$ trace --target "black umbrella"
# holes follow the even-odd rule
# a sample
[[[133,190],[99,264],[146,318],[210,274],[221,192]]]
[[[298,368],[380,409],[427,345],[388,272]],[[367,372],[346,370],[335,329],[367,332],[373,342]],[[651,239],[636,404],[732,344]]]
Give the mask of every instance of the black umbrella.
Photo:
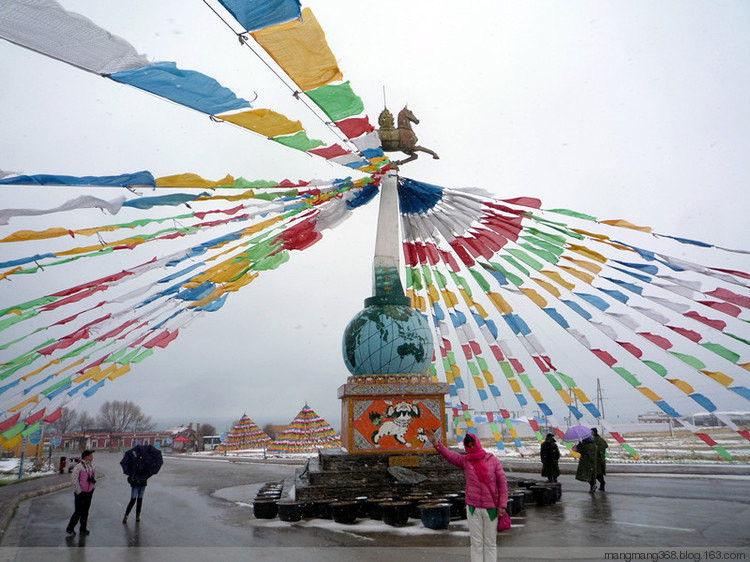
[[[122,467],[124,474],[138,480],[145,480],[159,472],[163,462],[162,454],[160,450],[151,445],[138,445],[127,451],[126,451],[120,463]]]

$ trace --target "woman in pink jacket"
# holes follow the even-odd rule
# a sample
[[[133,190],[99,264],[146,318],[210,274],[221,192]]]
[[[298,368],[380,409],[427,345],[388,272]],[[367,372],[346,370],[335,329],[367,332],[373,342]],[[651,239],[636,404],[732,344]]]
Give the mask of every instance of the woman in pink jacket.
[[[497,535],[498,519],[504,515],[508,500],[507,481],[500,461],[493,455],[484,450],[478,438],[468,433],[463,440],[466,456],[451,451],[438,441],[433,431],[425,428],[425,433],[439,453],[450,463],[464,470],[466,481],[466,497],[467,517],[471,540],[471,562],[493,561],[497,559],[496,539]]]
[[[80,520],[80,535],[89,535],[87,527],[89,510],[96,482],[94,466],[92,462],[93,458],[93,451],[85,450],[81,456],[81,461],[72,471],[72,479],[74,490],[74,500],[75,510],[67,526],[66,531],[68,535],[74,535],[76,525]]]

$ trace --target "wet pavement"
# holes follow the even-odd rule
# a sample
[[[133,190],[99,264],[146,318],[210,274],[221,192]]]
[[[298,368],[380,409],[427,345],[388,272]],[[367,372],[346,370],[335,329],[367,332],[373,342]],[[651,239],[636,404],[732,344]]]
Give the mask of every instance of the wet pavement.
[[[297,466],[166,457],[162,471],[148,482],[141,523],[135,523],[133,513],[127,526],[121,522],[130,491],[118,464],[121,455],[96,453],[95,464],[107,475],[98,482],[91,508],[88,537],[65,537],[64,529],[73,509],[73,492],[68,489],[22,501],[1,542],[0,560],[126,560],[154,560],[253,559],[257,556],[273,560],[443,560],[468,559],[468,532],[465,521],[454,520],[446,531],[434,531],[424,528],[418,520],[410,520],[408,527],[394,528],[377,521],[361,520],[350,526],[314,519],[291,524],[275,520],[255,520],[251,504],[257,490],[264,482],[292,477]],[[588,485],[563,474],[563,496],[561,502],[545,507],[528,506],[514,519],[512,528],[498,536],[499,559],[506,560],[636,560],[750,560],[750,477],[735,475],[610,474],[607,478],[607,492],[588,493]],[[520,477],[536,475],[512,473]]]

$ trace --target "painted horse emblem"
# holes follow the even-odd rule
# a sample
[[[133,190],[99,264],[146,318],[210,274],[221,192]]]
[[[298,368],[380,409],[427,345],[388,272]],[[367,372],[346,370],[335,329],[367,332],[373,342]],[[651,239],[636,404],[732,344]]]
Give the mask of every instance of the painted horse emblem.
[[[424,152],[433,156],[433,159],[439,159],[439,156],[433,151],[427,148],[417,145],[418,139],[411,126],[412,123],[419,124],[419,119],[405,106],[398,114],[398,127],[394,128],[394,123],[393,116],[387,108],[382,111],[378,120],[379,125],[378,134],[384,151],[389,152],[400,151],[408,155],[406,159],[394,162],[395,164],[399,165],[418,159],[418,152]]]

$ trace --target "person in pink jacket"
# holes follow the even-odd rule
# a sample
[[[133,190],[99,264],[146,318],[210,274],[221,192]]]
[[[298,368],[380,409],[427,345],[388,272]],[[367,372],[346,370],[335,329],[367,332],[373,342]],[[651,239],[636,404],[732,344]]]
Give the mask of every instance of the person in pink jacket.
[[[463,470],[466,478],[466,494],[465,498],[471,541],[471,562],[493,561],[497,560],[497,548],[496,543],[498,519],[505,514],[508,498],[507,481],[500,461],[493,455],[484,450],[476,435],[466,434],[463,442],[467,455],[462,455],[450,450],[438,440],[432,430],[425,429],[425,433],[434,447],[447,461]]]
[[[75,466],[71,474],[74,491],[74,498],[75,510],[67,526],[66,531],[68,535],[74,535],[76,525],[80,520],[80,535],[89,535],[87,527],[89,509],[91,502],[96,482],[94,466],[92,462],[93,458],[93,452],[89,450],[84,450],[81,456],[81,462]]]

